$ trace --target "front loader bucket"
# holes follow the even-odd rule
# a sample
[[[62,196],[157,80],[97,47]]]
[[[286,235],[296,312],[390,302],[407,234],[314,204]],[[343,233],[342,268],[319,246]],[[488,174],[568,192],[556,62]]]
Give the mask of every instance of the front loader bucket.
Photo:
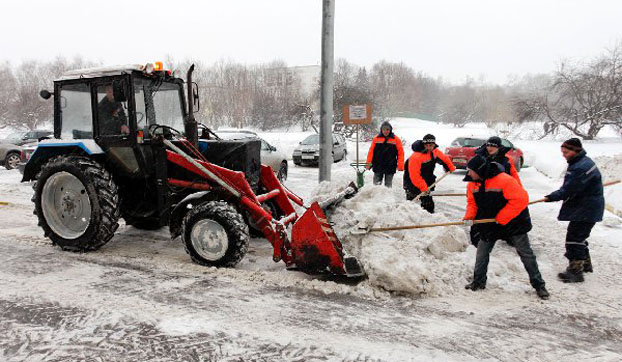
[[[330,273],[336,275],[351,277],[360,277],[364,275],[363,268],[355,257],[349,256],[344,256],[343,248],[334,231],[328,222],[325,215],[317,202],[314,202],[308,210],[297,220],[292,229],[291,246],[293,261],[297,268],[309,274],[317,274]]]

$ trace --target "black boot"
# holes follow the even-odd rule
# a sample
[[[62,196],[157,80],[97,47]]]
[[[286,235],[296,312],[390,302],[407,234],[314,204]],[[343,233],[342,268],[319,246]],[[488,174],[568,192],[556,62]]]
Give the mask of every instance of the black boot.
[[[549,292],[548,292],[544,286],[543,286],[539,288],[536,288],[536,292],[539,298],[543,300],[548,300],[550,296]]]
[[[583,266],[584,260],[570,260],[569,265],[566,270],[566,271],[558,274],[559,279],[566,283],[575,283],[584,281],[583,272]]]
[[[420,198],[421,202],[421,207],[427,211],[431,214],[435,213],[434,212],[434,206],[435,208],[434,202],[431,196],[423,196]]]
[[[486,288],[486,284],[484,283],[478,283],[474,281],[465,286],[465,289],[469,289],[473,291],[482,290]]]
[[[590,273],[594,272],[593,271],[593,267],[591,261],[591,257],[587,256],[589,257],[587,259],[583,261],[583,272]]]

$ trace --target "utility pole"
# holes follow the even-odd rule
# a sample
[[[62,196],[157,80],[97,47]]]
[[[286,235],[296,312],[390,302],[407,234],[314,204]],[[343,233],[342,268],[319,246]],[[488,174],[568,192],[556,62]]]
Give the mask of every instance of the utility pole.
[[[334,19],[335,5],[334,0],[323,0],[322,15],[323,13],[322,26],[321,81],[321,95],[320,106],[321,110],[320,119],[320,142],[319,175],[319,182],[331,180],[331,167],[333,162],[332,153],[333,143],[332,136],[333,110],[333,87],[334,47]]]

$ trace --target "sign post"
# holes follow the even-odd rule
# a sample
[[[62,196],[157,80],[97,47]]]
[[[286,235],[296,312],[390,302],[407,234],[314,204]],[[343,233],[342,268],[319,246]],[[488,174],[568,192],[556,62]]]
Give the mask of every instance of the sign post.
[[[345,105],[343,111],[343,121],[344,125],[356,125],[356,162],[349,164],[356,169],[357,177],[357,186],[360,188],[364,186],[364,178],[363,176],[367,166],[366,162],[360,162],[359,155],[359,132],[361,124],[372,124],[372,111],[373,109],[371,104],[365,104],[363,105]]]

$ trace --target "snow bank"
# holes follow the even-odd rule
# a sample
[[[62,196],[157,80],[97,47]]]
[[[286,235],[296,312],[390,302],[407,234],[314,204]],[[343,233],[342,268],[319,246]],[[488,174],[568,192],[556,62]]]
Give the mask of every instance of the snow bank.
[[[622,154],[618,154],[613,156],[600,156],[595,158],[594,160],[597,164],[605,181],[615,180],[622,180]],[[605,187],[605,198],[607,205],[607,209],[618,216],[622,218],[622,184]]]
[[[357,257],[366,270],[372,287],[403,294],[437,296],[451,294],[458,289],[462,290],[472,270],[473,256],[465,252],[470,245],[464,230],[456,226],[373,233],[361,236],[349,232],[365,226],[376,227],[447,222],[446,218],[439,214],[429,214],[416,203],[407,201],[396,193],[381,186],[366,185],[354,198],[345,201],[328,215],[347,253]],[[331,183],[325,182],[316,189],[315,199],[322,199],[334,194],[337,185],[345,185],[342,179]]]

